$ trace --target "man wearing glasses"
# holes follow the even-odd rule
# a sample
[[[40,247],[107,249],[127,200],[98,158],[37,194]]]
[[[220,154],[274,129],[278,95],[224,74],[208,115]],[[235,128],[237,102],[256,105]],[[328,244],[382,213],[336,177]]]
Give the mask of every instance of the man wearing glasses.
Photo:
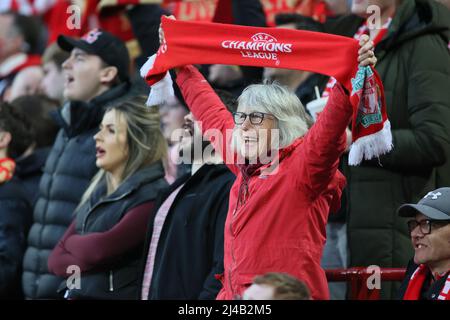
[[[416,204],[404,204],[398,210],[398,214],[403,217],[411,217],[412,219],[408,221],[408,226],[412,242],[415,252],[414,259],[409,264],[406,272],[406,276],[399,290],[399,297],[404,300],[450,300],[450,188],[440,188],[429,193]]]

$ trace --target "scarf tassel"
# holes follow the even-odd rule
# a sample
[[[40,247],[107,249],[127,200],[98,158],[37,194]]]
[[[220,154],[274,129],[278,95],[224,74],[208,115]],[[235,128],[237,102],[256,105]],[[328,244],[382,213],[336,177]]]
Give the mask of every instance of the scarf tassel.
[[[386,120],[383,124],[383,129],[375,133],[365,136],[359,138],[351,144],[350,148],[349,157],[349,165],[354,166],[359,165],[363,159],[369,160],[375,157],[382,155],[391,151],[393,147],[391,130],[391,126],[389,120]]]
[[[169,72],[165,72],[163,78],[159,81],[151,85],[150,93],[148,98],[146,104],[149,107],[160,105],[167,103],[171,104],[176,102],[175,97],[173,86],[173,82]],[[140,72],[141,77],[145,78],[150,70],[153,68],[156,58],[156,54],[155,54],[148,58],[147,62],[141,67]]]

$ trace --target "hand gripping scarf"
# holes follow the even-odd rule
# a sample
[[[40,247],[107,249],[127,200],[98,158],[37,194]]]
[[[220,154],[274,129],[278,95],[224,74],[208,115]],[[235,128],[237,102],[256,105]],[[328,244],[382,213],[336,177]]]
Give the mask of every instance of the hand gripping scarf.
[[[165,43],[161,45],[157,53],[149,58],[145,65],[141,68],[141,75],[152,88],[147,105],[158,105],[173,96],[172,81],[167,71],[172,68],[190,64],[222,64],[295,69],[324,74],[336,78],[350,93],[350,100],[353,107],[352,132],[353,141],[349,152],[349,165],[359,165],[363,159],[369,160],[390,151],[392,147],[392,138],[389,122],[387,118],[383,86],[379,76],[372,66],[360,67],[357,62],[359,43],[355,39],[323,33],[276,28],[251,27],[200,22],[183,22],[162,17],[162,26],[165,36]]]

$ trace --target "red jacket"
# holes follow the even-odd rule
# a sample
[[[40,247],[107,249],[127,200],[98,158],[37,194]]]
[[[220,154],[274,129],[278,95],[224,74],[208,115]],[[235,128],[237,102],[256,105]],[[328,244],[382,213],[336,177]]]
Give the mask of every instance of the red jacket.
[[[346,150],[345,129],[349,122],[352,114],[352,109],[348,98],[341,86],[337,85],[329,98],[329,102],[316,123],[305,136],[296,140],[290,145],[280,151],[280,164],[276,174],[268,175],[260,175],[262,168],[251,174],[248,183],[248,193],[243,203],[237,206],[240,188],[243,181],[243,175],[238,166],[228,164],[229,168],[236,174],[237,178],[230,192],[229,210],[225,226],[224,241],[224,263],[223,288],[216,299],[232,299],[239,295],[250,285],[254,277],[269,272],[283,272],[288,273],[304,281],[310,289],[314,299],[329,299],[329,294],[325,273],[320,264],[323,248],[326,238],[325,226],[330,208],[334,211],[340,207],[340,198],[346,179],[337,169],[340,155]],[[222,133],[234,127],[232,116],[199,72],[193,66],[181,68],[177,78],[177,82],[186,101],[196,119],[202,122],[202,130],[219,129]],[[223,153],[228,151],[226,142],[222,147],[218,141],[212,141],[214,147]]]

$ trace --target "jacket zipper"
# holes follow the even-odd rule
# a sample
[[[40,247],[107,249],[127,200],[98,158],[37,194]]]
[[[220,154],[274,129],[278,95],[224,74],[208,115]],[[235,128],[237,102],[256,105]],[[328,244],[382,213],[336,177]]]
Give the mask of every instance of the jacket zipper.
[[[95,209],[102,204],[112,202],[118,201],[124,198],[130,194],[133,190],[131,190],[126,193],[125,193],[118,197],[112,199],[108,199],[101,201],[96,204],[90,209],[88,213],[83,220],[82,227],[82,234],[84,234],[87,220],[90,215],[94,210]]]
[[[109,290],[110,292],[114,291],[113,278],[113,270],[110,270],[109,279]]]

